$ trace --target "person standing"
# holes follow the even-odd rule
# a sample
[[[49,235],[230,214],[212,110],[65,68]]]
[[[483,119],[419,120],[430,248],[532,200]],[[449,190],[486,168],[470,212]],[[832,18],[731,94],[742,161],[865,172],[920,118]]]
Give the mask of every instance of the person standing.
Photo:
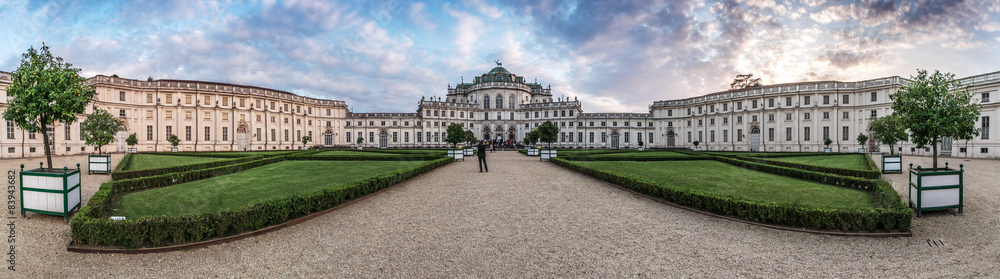
[[[476,147],[478,148],[477,155],[479,164],[480,172],[483,172],[484,166],[486,170],[487,173],[488,171],[488,166],[486,160],[486,154],[485,150],[487,146],[484,141],[480,141],[479,145]]]

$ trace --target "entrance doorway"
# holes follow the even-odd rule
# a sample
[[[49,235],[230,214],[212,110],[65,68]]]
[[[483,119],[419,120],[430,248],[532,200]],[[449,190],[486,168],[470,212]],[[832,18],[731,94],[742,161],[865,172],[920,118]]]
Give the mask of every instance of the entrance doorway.
[[[388,138],[387,132],[383,131],[379,133],[379,148],[381,148],[383,149],[388,147],[387,140],[387,136]]]
[[[669,131],[667,134],[667,147],[670,148],[671,148],[675,147],[675,134],[673,131]]]
[[[117,152],[126,152],[127,150],[127,145],[126,140],[128,136],[127,133],[126,128],[123,126],[119,126],[118,130],[115,137],[116,140]]]
[[[618,149],[619,147],[619,133],[616,131],[611,134],[611,149]]]
[[[750,145],[750,151],[752,152],[756,152],[760,151],[760,132],[759,128],[754,128],[751,130]]]
[[[326,131],[324,135],[324,145],[327,146],[332,146],[333,144],[333,135],[332,131]]]
[[[953,138],[951,137],[942,137],[941,140],[941,144],[940,155],[949,156],[953,155],[952,154],[952,148]]]
[[[236,139],[237,145],[238,150],[241,150],[246,151],[248,148],[248,142],[246,128],[247,127],[241,126],[237,129]]]

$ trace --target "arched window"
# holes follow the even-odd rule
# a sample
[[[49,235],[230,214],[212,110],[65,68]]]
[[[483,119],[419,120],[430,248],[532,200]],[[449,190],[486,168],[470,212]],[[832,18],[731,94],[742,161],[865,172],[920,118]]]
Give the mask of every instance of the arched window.
[[[503,109],[503,96],[501,95],[497,95],[496,98],[496,108],[499,109]]]
[[[490,107],[490,98],[489,96],[485,96],[484,99],[484,109],[489,109]]]
[[[515,99],[516,99],[514,95],[510,95],[512,96],[509,96],[509,109],[514,109],[515,107]]]

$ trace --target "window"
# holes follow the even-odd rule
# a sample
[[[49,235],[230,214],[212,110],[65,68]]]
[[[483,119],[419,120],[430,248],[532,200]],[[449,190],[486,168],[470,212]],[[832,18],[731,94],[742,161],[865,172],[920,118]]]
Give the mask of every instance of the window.
[[[270,133],[271,137],[271,141],[276,141],[274,142],[278,141],[276,139],[276,129],[271,129]]]
[[[826,126],[824,127],[823,128],[823,139],[825,140],[830,138],[830,127]]]
[[[692,134],[689,130],[689,132],[687,132],[687,142],[692,142]]]
[[[786,113],[786,120],[792,120],[792,114],[790,113]]]
[[[723,117],[723,124],[728,124],[728,117]]]
[[[228,139],[228,127],[222,127],[222,141],[227,141]]]
[[[874,119],[877,118],[877,110],[871,110],[870,113],[870,118]]]
[[[490,98],[489,96],[485,96],[483,101],[484,103],[484,109],[490,109]]]
[[[624,141],[625,143],[629,143],[630,141],[629,133],[625,132],[627,133],[623,133],[624,137]]]
[[[71,140],[71,131],[72,125],[68,124],[66,125],[65,126],[65,132],[64,130],[65,137],[64,139],[68,141]]]
[[[560,132],[560,140],[558,141],[563,142],[567,142],[567,140],[566,133],[564,132]],[[627,138],[627,135],[626,136]]]
[[[982,93],[981,96],[981,102],[989,102],[990,100],[990,94],[988,93]]]
[[[786,107],[791,107],[792,105],[792,98],[790,97],[786,97]]]
[[[122,118],[126,117],[125,112],[125,110],[120,110],[119,117],[123,117]]]
[[[981,153],[988,153],[988,148],[981,148]]]
[[[723,110],[724,112],[728,110],[728,103],[724,103],[723,106]]]
[[[737,123],[743,123],[743,117],[741,116],[737,116]]]
[[[698,141],[700,142],[704,142],[703,139],[703,131],[698,131]]]
[[[752,115],[752,122],[757,122],[758,120],[757,115]]]
[[[405,143],[409,143],[410,142],[409,138],[410,134],[409,132],[404,132],[404,141]]]
[[[803,104],[806,105],[810,105],[810,100],[811,102],[810,97],[812,96],[804,96],[803,99]]]
[[[691,108],[687,108],[687,115],[691,115],[692,113],[691,112]]]
[[[13,147],[8,147],[8,153],[15,153],[15,148]]]
[[[990,124],[989,122],[990,118],[987,116],[983,116],[981,120],[981,138],[984,139],[989,139],[989,128]]]
[[[840,104],[849,104],[849,95],[845,95],[847,94],[843,95],[842,96],[842,103]]]
[[[374,143],[374,132],[369,132],[369,137],[368,142],[370,143]],[[286,131],[287,133],[287,130]]]
[[[245,107],[245,98],[239,98],[239,106],[241,107]]]
[[[708,131],[710,132],[710,142],[715,142],[715,130]]]
[[[192,97],[189,93],[188,95],[185,95],[185,104],[191,104]]]
[[[790,127],[786,127],[786,132],[785,130],[786,137],[785,141],[791,141],[792,139],[792,128]]]
[[[768,117],[768,121],[769,121],[773,122],[774,120],[774,114],[769,114]]]
[[[153,98],[151,97],[154,95],[150,94],[147,94],[146,97],[146,102],[148,103],[152,103]]]
[[[601,132],[601,141],[602,143],[606,143],[607,133],[605,132]]]
[[[805,114],[804,112],[803,119],[808,120],[810,119],[810,113],[806,112]]]
[[[653,133],[651,132],[649,133],[648,134],[648,142],[652,143],[653,141]]]
[[[842,114],[842,118],[844,119],[848,119],[849,117],[849,112],[843,112]]]
[[[698,107],[698,114],[701,114],[702,112],[703,107]]]
[[[716,106],[712,105],[710,107],[709,105],[710,112],[714,112],[714,107]]]
[[[172,94],[166,94],[166,102],[167,104],[171,104],[172,102]]]
[[[419,132],[417,132],[415,133],[416,137],[416,142],[422,142],[422,136],[423,134]]]
[[[595,133],[593,132],[589,132],[589,141],[590,143],[594,143],[594,137]]]
[[[823,119],[829,119],[829,112],[823,112]]]
[[[211,116],[210,112],[204,112],[204,118],[205,120],[209,120],[210,118],[210,114]]]
[[[829,99],[830,96],[828,95],[824,95],[823,98],[823,104],[825,105],[829,104],[830,100],[829,101],[830,97]]]
[[[672,116],[672,110],[668,110],[667,112],[667,116]]]
[[[774,106],[774,98],[770,98],[769,100],[768,98],[768,107],[769,107],[773,108]]]
[[[327,116],[331,116],[331,109],[326,109],[326,114]]]
[[[185,111],[185,119],[191,119],[192,117],[192,112],[190,111]]]
[[[804,127],[804,131],[803,138],[804,141],[810,141],[811,139],[811,135],[810,137],[811,131],[811,127]]]
[[[774,141],[774,128],[768,128],[768,141]]]
[[[152,141],[153,139],[153,127],[152,125],[148,125],[147,128],[147,141]]]
[[[206,126],[204,130],[204,140],[206,141],[210,141],[210,127],[208,126]]]
[[[398,143],[398,132],[393,132],[392,135],[392,142],[396,143],[397,141]]]
[[[758,100],[753,100],[752,103],[752,108],[755,108],[755,110],[758,106]]]
[[[602,127],[606,127],[606,122],[602,121],[601,124]]]
[[[561,117],[566,117],[566,111],[564,110],[565,111],[561,111]]]
[[[742,108],[742,102],[738,102],[736,103],[737,107],[737,110],[741,110]]]
[[[185,131],[186,132],[185,137],[185,141],[191,141],[192,135],[192,131],[191,126],[186,126]]]
[[[166,134],[169,138],[170,135],[174,135],[172,133],[172,126],[166,126],[165,129]]]
[[[710,120],[710,125],[714,125],[715,124],[715,120],[716,119],[712,118]]]
[[[737,134],[737,140],[738,142],[742,142],[743,138],[743,130],[741,129],[737,129],[736,136]]]
[[[120,91],[120,101],[125,101],[125,93],[124,91]]]
[[[153,111],[151,110],[147,110],[146,113],[146,118],[150,118],[149,119],[153,118]]]
[[[842,140],[844,141],[848,141],[849,139],[849,128],[848,126],[844,126],[843,128],[842,126]]]
[[[876,102],[877,100],[877,92],[871,92],[871,102]]]
[[[288,129],[285,129],[284,132],[284,141],[289,141],[289,136],[290,134]]]
[[[703,125],[703,121],[704,120],[700,119],[698,121],[698,126],[702,126]]]
[[[617,127],[617,121],[613,121],[613,125],[611,125]]]

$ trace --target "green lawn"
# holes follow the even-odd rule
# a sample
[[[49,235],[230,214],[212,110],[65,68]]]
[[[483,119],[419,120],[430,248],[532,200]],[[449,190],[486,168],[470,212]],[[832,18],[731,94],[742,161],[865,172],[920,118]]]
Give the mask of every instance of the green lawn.
[[[364,162],[326,161],[284,161],[233,174],[160,188],[126,194],[121,196],[119,204],[113,206],[118,210],[115,214],[130,218],[165,215],[177,216],[186,214],[217,213],[223,210],[237,208],[274,199],[346,185],[357,180],[368,178],[421,164],[426,164],[426,161],[368,161]]]
[[[324,151],[317,153],[311,155],[314,156],[329,156],[333,155],[340,156],[405,156],[407,155],[393,153],[379,152],[367,152],[359,151],[337,150],[333,150],[331,151]]]
[[[802,164],[816,166],[838,168],[856,170],[870,170],[866,158],[864,154],[848,154],[844,155],[811,156],[788,157],[769,158],[769,160]]]
[[[632,177],[662,185],[666,185],[682,189],[687,189],[764,202],[835,207],[840,208],[874,207],[874,201],[871,195],[864,191],[822,184],[754,171],[715,161],[651,162],[613,161],[573,161],[574,164],[605,171],[628,177]]]
[[[637,151],[635,152],[614,153],[604,154],[600,154],[592,155],[589,157],[692,157],[692,155],[669,151]]]
[[[730,155],[751,157],[762,156],[791,156],[813,154],[817,154],[814,152],[811,153],[807,152],[752,152],[730,151],[701,151],[708,154],[719,155]]]
[[[184,156],[156,155],[144,154],[136,154],[132,156],[132,162],[130,168],[127,170],[138,170],[160,168],[201,163],[235,159],[233,158],[216,158],[206,157]]]

